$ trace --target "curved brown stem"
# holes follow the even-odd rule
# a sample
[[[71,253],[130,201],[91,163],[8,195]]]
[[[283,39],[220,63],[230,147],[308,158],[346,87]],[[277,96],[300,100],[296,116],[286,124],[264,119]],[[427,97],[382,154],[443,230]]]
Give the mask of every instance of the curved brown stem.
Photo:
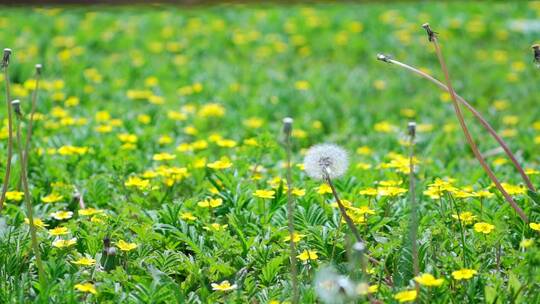
[[[449,75],[436,35],[432,35],[430,40],[433,44],[442,70],[444,74],[448,89],[452,98],[454,109],[458,118],[461,127],[468,143],[477,159],[489,177],[507,201],[523,220],[523,221],[528,222],[528,218],[523,211],[514,201],[502,186],[497,178],[489,167],[480,153],[472,137],[464,120],[455,91],[454,90]]]
[[[515,167],[518,171],[529,190],[536,192],[536,189],[527,175],[504,140],[499,136],[493,128],[472,105],[463,98],[457,94],[455,95],[458,101],[462,104],[478,119],[481,124],[498,143],[503,149]],[[438,80],[430,75],[414,67],[399,61],[386,57],[381,61],[383,61],[394,64],[418,75],[432,82],[444,91],[449,92],[448,87]]]
[[[340,211],[346,223],[351,231],[355,237],[357,242],[362,242],[360,243],[366,244],[366,243],[362,238],[358,230],[354,224],[354,223],[348,214],[347,214],[345,206],[343,205],[335,188],[329,176],[325,176],[325,179],[327,183],[330,187],[334,197],[335,198],[338,205]]]

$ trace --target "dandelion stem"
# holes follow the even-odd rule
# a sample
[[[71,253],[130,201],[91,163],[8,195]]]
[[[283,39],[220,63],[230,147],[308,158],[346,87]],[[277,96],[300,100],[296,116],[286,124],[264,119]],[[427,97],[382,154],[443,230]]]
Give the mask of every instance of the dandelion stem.
[[[452,99],[455,112],[468,143],[477,159],[485,171],[498,189],[503,195],[507,201],[523,220],[523,221],[528,222],[528,218],[520,207],[516,204],[512,198],[501,185],[497,178],[489,167],[480,153],[472,137],[464,120],[457,97],[451,82],[448,70],[439,45],[438,40],[436,35],[430,35],[430,40],[433,44],[442,70],[445,77],[446,83]],[[426,24],[428,29],[429,25]]]
[[[418,208],[416,200],[415,189],[414,159],[414,149],[416,130],[416,124],[412,122],[408,124],[409,138],[410,138],[409,145],[409,186],[410,206],[411,210],[410,219],[410,235],[411,247],[413,262],[413,270],[414,276],[418,276],[419,272],[419,262],[417,242],[418,224]],[[416,283],[417,287],[418,289],[418,283]]]
[[[41,73],[41,68],[42,68],[41,64],[36,64],[35,87],[32,96],[32,103],[30,115],[29,117],[27,131],[25,140],[24,151],[22,162],[25,162],[25,165],[28,169],[28,157],[30,146],[34,119],[34,115],[36,110],[37,104],[37,97],[39,89],[39,84]],[[17,189],[20,189],[21,184],[22,180],[22,175],[18,182]]]
[[[328,184],[330,187],[334,197],[335,198],[341,213],[347,224],[349,228],[355,237],[357,241],[365,244],[367,243],[363,240],[358,231],[352,220],[347,213],[345,208],[341,201],[333,183],[330,177],[326,173],[325,179]]]
[[[27,211],[27,217],[29,221],[31,240],[32,246],[36,260],[36,264],[38,269],[38,274],[41,287],[41,293],[46,293],[47,283],[43,266],[39,249],[39,246],[36,233],[36,228],[34,222],[33,212],[31,200],[31,196],[28,185],[27,175],[27,170],[25,162],[21,161],[21,171],[22,183],[24,194],[25,203]],[[22,146],[21,125],[20,127],[21,116],[20,109],[16,109],[17,119],[16,129],[17,143],[19,157],[22,161],[23,153]]]
[[[289,237],[290,237],[289,247],[291,271],[291,278],[293,291],[292,302],[293,304],[297,304],[299,299],[299,295],[297,273],[297,269],[296,252],[294,236],[295,233],[294,228],[294,203],[292,195],[292,187],[291,164],[291,144],[290,140],[293,120],[290,118],[284,118],[284,124],[285,146],[287,158],[286,178],[287,186],[287,200],[288,222]]]
[[[530,179],[527,175],[506,143],[496,132],[493,128],[473,106],[456,93],[455,96],[459,102],[465,106],[478,120],[481,124],[498,143],[503,149],[512,162],[515,167],[518,171],[530,191],[536,192],[536,190]],[[442,90],[450,93],[450,91],[446,85],[430,75],[412,66],[383,55],[379,55],[379,60],[396,65],[416,74],[432,82]]]
[[[6,166],[4,178],[2,188],[2,192],[0,196],[0,211],[2,210],[8,189],[11,171],[11,165],[13,150],[13,141],[12,118],[10,88],[10,83],[8,71],[9,59],[11,53],[11,49],[4,49],[3,57],[2,62],[2,66],[4,69],[4,77],[6,93],[6,101],[8,117],[8,134],[7,149]]]

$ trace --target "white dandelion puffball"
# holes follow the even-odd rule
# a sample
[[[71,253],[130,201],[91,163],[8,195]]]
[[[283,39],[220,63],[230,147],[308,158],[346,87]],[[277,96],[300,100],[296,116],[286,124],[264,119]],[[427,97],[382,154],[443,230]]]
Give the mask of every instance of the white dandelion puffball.
[[[328,174],[328,177],[333,179],[342,176],[346,171],[348,167],[348,155],[346,151],[339,146],[332,144],[320,144],[311,147],[307,152],[304,159],[304,166],[306,174],[312,178],[317,179],[325,179],[325,173]]]
[[[346,303],[355,296],[355,286],[347,277],[338,274],[334,268],[327,266],[318,271],[315,277],[314,285],[317,294],[322,303],[331,304],[337,304]]]

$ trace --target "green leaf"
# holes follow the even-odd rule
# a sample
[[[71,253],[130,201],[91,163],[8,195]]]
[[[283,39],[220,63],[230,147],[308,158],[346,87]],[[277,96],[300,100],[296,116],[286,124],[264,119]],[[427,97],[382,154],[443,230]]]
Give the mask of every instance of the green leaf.
[[[540,206],[540,194],[538,192],[534,192],[534,191],[529,190],[527,191],[529,196],[537,206]]]

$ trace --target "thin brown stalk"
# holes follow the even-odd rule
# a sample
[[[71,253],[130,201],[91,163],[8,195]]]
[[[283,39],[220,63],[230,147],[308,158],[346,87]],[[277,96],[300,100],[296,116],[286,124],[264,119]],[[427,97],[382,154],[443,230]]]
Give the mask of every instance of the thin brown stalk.
[[[25,164],[28,169],[28,157],[30,146],[33,128],[34,116],[37,106],[37,99],[39,88],[39,83],[41,74],[42,64],[36,64],[35,69],[36,67],[35,82],[35,87],[32,96],[32,101],[31,110],[28,122],[24,148],[24,152],[22,160]],[[17,186],[17,189],[20,189],[22,181],[22,175],[19,179]]]
[[[38,275],[41,287],[41,292],[42,294],[46,292],[47,284],[38,243],[36,231],[36,227],[34,222],[33,211],[31,200],[31,194],[29,190],[28,182],[26,174],[27,174],[27,169],[25,163],[21,161],[21,169],[22,183],[24,192],[24,196],[26,211],[30,229],[31,241],[32,246],[35,258],[36,258],[36,264],[38,271]],[[17,115],[17,127],[16,129],[17,143],[19,158],[22,159],[23,154],[22,145],[21,126],[20,122],[21,118],[20,109],[20,105],[14,101],[13,104],[17,107],[15,111]]]
[[[288,222],[289,237],[290,237],[289,247],[291,271],[291,278],[293,291],[292,300],[292,304],[297,304],[299,299],[299,292],[298,287],[296,251],[294,239],[295,230],[294,229],[294,203],[292,195],[292,185],[291,162],[291,144],[290,140],[293,120],[290,118],[286,118],[283,120],[284,124],[285,145],[287,161],[286,175],[287,189],[287,200]]]
[[[7,148],[6,169],[3,182],[2,188],[2,192],[0,196],[0,211],[2,210],[8,189],[11,172],[11,165],[13,150],[13,139],[12,122],[12,118],[10,88],[9,74],[8,73],[9,58],[11,54],[11,49],[4,49],[3,59],[2,62],[2,66],[4,69],[4,77],[6,92],[6,101],[8,117],[8,137]]]
[[[514,201],[502,186],[492,171],[489,167],[480,153],[472,137],[464,120],[457,97],[452,85],[447,67],[440,48],[436,34],[430,34],[431,30],[429,29],[429,25],[426,24],[430,40],[433,44],[442,70],[445,77],[446,83],[452,98],[453,105],[461,127],[463,131],[467,141],[473,152],[473,153],[489,177],[507,201],[523,220],[523,221],[528,222],[528,218],[523,211]]]
[[[335,198],[341,213],[346,223],[351,231],[355,237],[357,242],[360,242],[366,244],[366,243],[362,238],[358,230],[354,224],[354,223],[347,213],[345,207],[342,203],[330,177],[326,175],[325,179],[327,183],[330,187],[334,197]]]
[[[458,101],[466,107],[478,120],[481,124],[498,143],[505,152],[519,173],[529,190],[536,192],[536,190],[530,179],[527,175],[506,143],[496,132],[493,128],[473,106],[459,95],[456,94]],[[396,65],[414,73],[430,81],[439,87],[442,91],[450,92],[447,86],[435,78],[428,74],[412,66],[383,55],[379,55],[379,60]]]
[[[416,124],[412,122],[408,124],[409,140],[409,186],[410,206],[411,210],[410,219],[410,235],[411,247],[413,263],[413,270],[414,276],[418,276],[419,272],[419,266],[418,247],[417,243],[418,223],[418,208],[416,199],[415,188],[414,160],[414,149],[416,130]],[[418,283],[416,283],[416,287],[419,288]]]
[[[324,179],[330,187],[333,195],[338,205],[341,214],[349,228],[355,237],[356,241],[364,244],[368,244],[362,239],[358,230],[349,216],[346,211],[346,209],[340,199],[336,189],[330,177],[329,177],[327,173]],[[366,249],[366,255],[371,262],[375,264],[381,264],[378,260],[370,256],[368,251]],[[386,269],[385,267],[385,271],[387,271]]]

